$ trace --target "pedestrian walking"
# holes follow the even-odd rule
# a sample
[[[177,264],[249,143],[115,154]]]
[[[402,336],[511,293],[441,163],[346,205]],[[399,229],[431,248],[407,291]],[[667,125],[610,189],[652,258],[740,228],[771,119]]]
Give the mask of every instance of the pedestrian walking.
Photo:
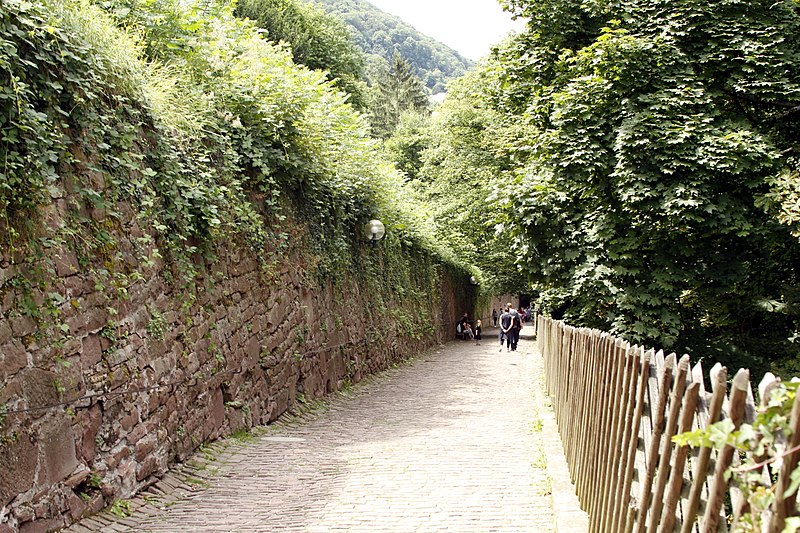
[[[512,308],[509,313],[510,315],[510,320],[511,324],[509,328],[509,340],[511,347],[511,351],[516,351],[520,333],[523,326],[522,314],[517,310]]]
[[[480,345],[480,341],[482,340],[482,321],[479,319],[477,319],[475,324],[474,335],[476,343],[476,345]]]
[[[498,319],[498,314],[496,309],[493,309],[492,314],[492,321],[493,327],[497,327]]]
[[[502,352],[503,342],[506,341],[507,345],[507,351],[511,351],[511,341],[510,332],[512,320],[510,312],[511,308],[511,303],[508,303],[504,312],[500,317],[500,352]]]

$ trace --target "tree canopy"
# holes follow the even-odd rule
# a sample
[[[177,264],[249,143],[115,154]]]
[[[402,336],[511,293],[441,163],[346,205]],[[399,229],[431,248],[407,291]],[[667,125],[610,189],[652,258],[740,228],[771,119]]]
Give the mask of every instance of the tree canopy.
[[[2,4],[2,37],[15,45],[0,49],[0,68],[7,81],[0,124],[4,169],[0,177],[0,224],[11,229],[49,201],[68,153],[80,152],[108,185],[103,195],[90,186],[80,189],[87,203],[103,207],[127,199],[155,224],[169,250],[180,250],[237,233],[257,248],[273,236],[263,216],[285,216],[281,206],[292,205],[298,216],[318,221],[314,243],[331,264],[345,265],[361,221],[381,212],[400,242],[417,241],[449,258],[451,246],[462,260],[480,267],[485,285],[495,290],[538,293],[543,309],[576,325],[605,328],[633,341],[754,367],[764,362],[800,365],[800,7],[795,0],[744,3],[737,0],[617,1],[610,3],[508,0],[507,8],[530,21],[526,30],[500,46],[475,69],[452,84],[445,103],[427,115],[419,83],[399,54],[390,75],[374,87],[393,106],[381,152],[364,115],[355,111],[341,90],[348,75],[357,87],[358,60],[339,26],[307,6],[290,13],[288,0],[241,0],[240,9],[272,10],[276,34],[281,23],[289,45],[273,44],[255,24],[234,17],[227,3],[189,4],[176,0],[92,2],[85,0],[14,1]],[[326,34],[342,46],[325,50]]]
[[[475,236],[481,218],[497,225],[495,244],[467,238],[474,260],[488,270],[510,271],[500,258],[482,262],[475,256],[509,247],[520,274],[548,311],[577,325],[603,328],[639,342],[750,365],[798,354],[800,244],[797,239],[800,102],[800,9],[797,2],[667,1],[592,3],[508,0],[505,7],[528,20],[527,30],[498,47],[475,75],[448,96],[428,146],[420,151],[422,189],[441,199],[457,221],[465,219],[473,191],[491,204],[462,227]],[[464,148],[474,160],[465,165]]]

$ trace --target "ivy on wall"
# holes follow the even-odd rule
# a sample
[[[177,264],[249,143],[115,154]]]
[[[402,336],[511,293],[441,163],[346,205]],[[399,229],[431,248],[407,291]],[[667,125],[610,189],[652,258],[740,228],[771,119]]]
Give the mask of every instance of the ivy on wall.
[[[279,250],[289,236],[277,228],[290,211],[310,229],[309,248],[321,257],[319,268],[325,276],[343,272],[357,249],[361,222],[380,215],[401,239],[415,242],[451,264],[458,263],[422,223],[425,216],[405,192],[395,169],[383,160],[364,120],[322,74],[294,64],[288,50],[266,41],[250,23],[233,17],[228,6],[211,3],[187,6],[175,0],[154,0],[146,2],[67,0],[27,2],[13,0],[0,5],[0,75],[4,77],[0,95],[3,172],[0,176],[0,240],[17,247],[35,243],[41,208],[77,189],[82,202],[60,207],[72,218],[61,237],[89,257],[114,254],[111,234],[120,201],[132,204],[140,219],[156,230],[157,243],[142,243],[148,258],[166,256],[179,265],[179,271],[191,279],[194,254],[211,254],[219,242],[241,238],[260,253],[266,247]]]

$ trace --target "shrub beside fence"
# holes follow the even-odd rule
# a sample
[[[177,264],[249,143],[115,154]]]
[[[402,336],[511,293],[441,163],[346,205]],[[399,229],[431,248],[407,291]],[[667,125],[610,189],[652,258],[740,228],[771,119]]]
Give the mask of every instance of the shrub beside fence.
[[[689,356],[678,357],[635,346],[609,334],[595,330],[574,328],[542,316],[537,318],[537,342],[545,362],[547,392],[551,396],[573,483],[583,509],[590,515],[590,531],[605,533],[674,531],[712,533],[745,523],[752,510],[742,493],[728,482],[728,468],[746,458],[731,445],[715,448],[674,445],[673,435],[704,428],[722,419],[729,419],[735,428],[754,419],[756,407],[747,369],[736,372],[728,392],[727,369],[718,364],[711,371],[711,391],[706,390],[700,363],[690,368]],[[787,452],[777,460],[754,461],[775,499],[759,519],[763,525],[753,531],[783,532],[787,517],[798,516],[794,493],[789,489],[800,442],[800,393],[793,402],[790,424],[793,430],[786,445]],[[769,374],[758,388],[765,403],[778,380]]]

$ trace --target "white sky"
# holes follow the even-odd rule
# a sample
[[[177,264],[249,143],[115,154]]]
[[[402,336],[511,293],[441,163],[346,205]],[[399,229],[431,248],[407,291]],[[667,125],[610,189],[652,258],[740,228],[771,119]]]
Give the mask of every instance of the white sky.
[[[519,30],[524,26],[522,21],[512,21],[509,13],[503,11],[497,0],[368,0],[375,6],[386,12],[399,17],[419,31],[453,48],[469,59],[476,60],[488,54],[491,46],[498,43],[513,29]]]

